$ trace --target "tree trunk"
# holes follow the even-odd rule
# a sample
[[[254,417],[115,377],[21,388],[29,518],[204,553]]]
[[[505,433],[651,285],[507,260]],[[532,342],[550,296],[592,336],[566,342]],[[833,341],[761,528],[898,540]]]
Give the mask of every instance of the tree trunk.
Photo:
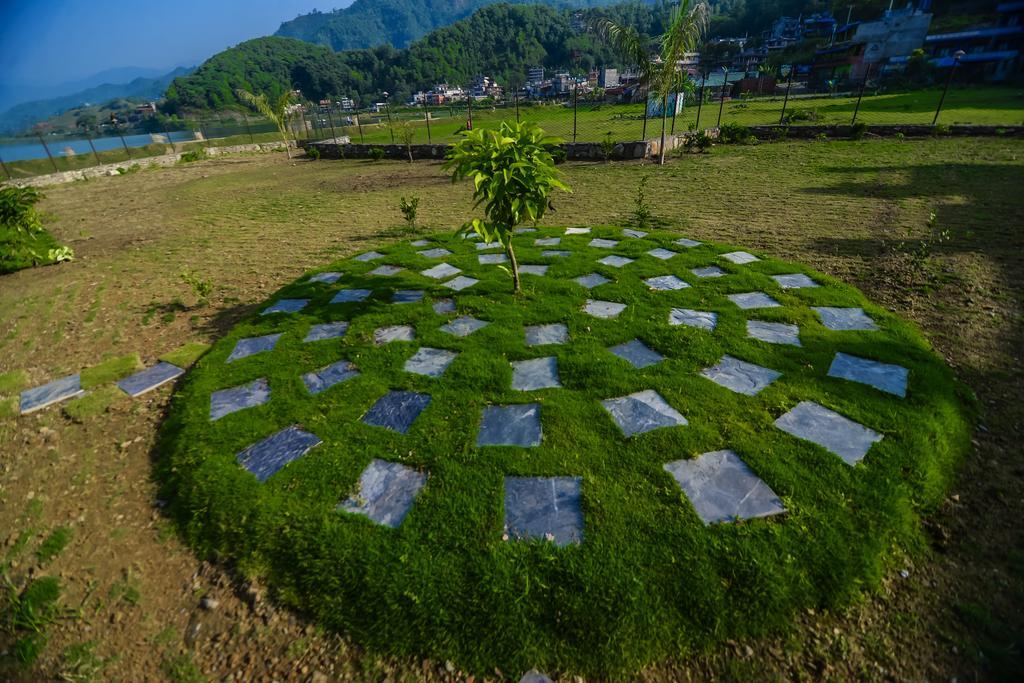
[[[663,106],[661,132],[661,139],[659,153],[659,164],[662,165],[665,163],[665,158],[667,115],[667,93],[663,97]]]
[[[511,235],[509,235],[506,251],[508,256],[509,256],[513,279],[514,285],[514,292],[518,294],[521,292],[521,285],[520,276],[517,259],[513,248]]]

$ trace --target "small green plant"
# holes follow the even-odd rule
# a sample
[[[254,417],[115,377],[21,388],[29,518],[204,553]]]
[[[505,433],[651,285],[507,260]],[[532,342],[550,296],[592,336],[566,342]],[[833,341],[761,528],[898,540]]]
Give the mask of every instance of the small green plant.
[[[118,167],[117,171],[119,175],[128,175],[136,173],[140,171],[142,167],[138,164],[133,164],[127,168],[123,167]]]
[[[601,153],[604,161],[608,162],[613,154],[614,153],[616,144],[612,137],[612,133],[608,132],[599,144]]]
[[[8,273],[32,266],[53,264],[73,259],[73,251],[68,247],[59,245],[49,232],[43,227],[41,218],[35,206],[43,197],[42,193],[31,187],[6,186],[0,189],[0,274]]]
[[[894,136],[895,140],[899,142],[903,142],[905,139],[905,134],[901,132],[897,131]]]
[[[951,127],[947,124],[939,123],[934,126],[933,131],[936,136],[946,136],[951,134]]]
[[[318,160],[321,158],[321,154],[319,148],[315,146],[311,145],[306,148],[305,153],[307,158],[311,160]]]
[[[43,576],[32,579],[20,592],[4,571],[2,576],[4,594],[0,611],[0,626],[13,640],[11,651],[20,666],[27,669],[37,660],[48,642],[46,630],[51,623],[65,614],[60,602],[62,590],[59,580],[55,577]]]
[[[416,131],[409,121],[403,121],[396,126],[396,133],[399,140],[405,146],[409,164],[413,163],[413,158],[412,145]]]
[[[858,121],[851,126],[850,133],[850,139],[855,140],[862,140],[868,131],[868,124],[862,121]]]
[[[420,199],[415,196],[409,198],[408,200],[403,196],[400,201],[400,210],[405,220],[410,231],[416,231],[417,211]]]
[[[824,132],[820,132],[816,134],[814,139],[819,142],[827,142],[829,139],[828,135]]]
[[[96,653],[97,643],[93,641],[71,645],[63,653],[59,679],[68,683],[87,683],[97,680],[108,662]]]
[[[45,540],[44,538],[37,551],[37,557],[40,565],[44,565],[59,555],[69,543],[72,536],[72,532],[70,528],[65,526],[57,527]]]
[[[385,157],[385,152],[383,148],[379,147],[374,147],[369,150],[369,156],[372,161],[377,162],[382,161]]]
[[[202,148],[198,148],[182,153],[180,158],[180,162],[185,163],[190,163],[203,160],[207,158],[206,150]]]
[[[647,186],[650,177],[644,174],[640,179],[634,200],[633,221],[638,230],[645,230],[651,225],[652,214],[647,204],[646,198]]]
[[[184,283],[190,287],[201,305],[205,305],[213,291],[213,286],[211,282],[202,278],[189,268],[180,273],[179,277]]]
[[[242,89],[236,89],[236,94],[239,99],[251,106],[264,116],[274,122],[284,143],[287,156],[291,159],[288,124],[290,116],[293,94],[291,90],[286,90],[271,105],[265,93],[256,94]]]
[[[726,144],[750,144],[750,138],[753,137],[749,128],[740,124],[734,123],[727,123],[720,126],[719,131],[719,142]]]
[[[809,123],[818,121],[820,117],[816,109],[803,110],[795,109],[787,113],[784,118],[784,124],[790,124],[798,122],[807,122]]]
[[[714,139],[704,130],[700,130],[693,134],[686,137],[684,144],[684,148],[689,152],[708,153],[714,144]]]

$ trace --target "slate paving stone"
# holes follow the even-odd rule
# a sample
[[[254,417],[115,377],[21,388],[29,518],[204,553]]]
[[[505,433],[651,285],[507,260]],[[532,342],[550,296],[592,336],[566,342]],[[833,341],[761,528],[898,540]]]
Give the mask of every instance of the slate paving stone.
[[[79,374],[75,374],[61,378],[40,386],[23,391],[20,395],[19,409],[21,414],[26,414],[36,411],[65,400],[83,395],[85,393],[80,384],[80,378]]]
[[[638,339],[635,339],[609,348],[610,352],[632,364],[636,368],[641,369],[660,362],[665,357],[651,349]]]
[[[568,344],[569,336],[567,325],[560,323],[533,326],[527,326],[525,329],[525,338],[527,346],[537,346],[553,344]]]
[[[362,289],[342,289],[330,300],[330,304],[362,302],[372,294],[372,290]]]
[[[136,397],[141,395],[171,381],[184,374],[185,370],[170,363],[161,361],[153,366],[120,380],[116,383],[119,388],[131,397]]]
[[[421,274],[427,277],[438,280],[444,279],[458,274],[463,271],[446,263],[442,263],[420,272]]]
[[[308,451],[322,443],[320,438],[295,426],[291,426],[272,435],[252,445],[236,454],[236,461],[243,467],[250,472],[262,483],[292,462],[305,455]]]
[[[214,392],[211,396],[210,421],[216,421],[227,415],[237,411],[261,405],[269,401],[271,396],[268,381],[264,378],[260,378],[249,383],[235,387]]]
[[[393,326],[388,326],[375,330],[373,334],[374,343],[379,346],[396,341],[411,341],[415,340],[415,331],[413,327],[408,325],[397,325]]]
[[[588,289],[591,289],[597,286],[610,282],[611,280],[597,273],[593,273],[586,275],[574,278],[575,282]]]
[[[411,242],[411,246],[419,248],[420,247],[424,247],[430,245],[430,240],[422,239]]]
[[[591,240],[588,244],[589,247],[596,248],[600,248],[609,249],[614,248],[618,245],[618,241],[599,238],[596,238]]]
[[[644,281],[651,290],[658,291],[671,291],[684,289],[691,287],[688,283],[674,275],[664,275],[646,279]]]
[[[436,259],[443,258],[452,254],[452,252],[444,248],[439,247],[417,252],[422,256],[429,259]]]
[[[558,388],[562,386],[559,380],[557,368],[557,359],[553,357],[548,357],[511,362],[513,372],[512,389],[519,391],[530,391],[548,388]]]
[[[424,347],[417,350],[415,354],[407,360],[404,366],[404,371],[412,373],[432,377],[440,377],[459,354],[455,351]]]
[[[385,428],[405,435],[413,423],[431,401],[430,395],[408,391],[390,391],[377,401],[363,417],[362,421],[366,424]]]
[[[746,324],[747,336],[764,342],[783,345],[801,346],[799,335],[799,329],[798,325],[752,320],[748,320]]]
[[[478,256],[478,262],[482,265],[491,265],[507,263],[508,259],[507,255],[502,253],[503,254],[483,254]]]
[[[313,325],[303,341],[305,343],[334,339],[343,337],[347,332],[350,323],[343,321],[339,322]]]
[[[706,525],[771,516],[786,512],[783,503],[767,484],[754,474],[735,452],[727,449],[703,454],[694,459],[685,459],[665,464],[664,469],[671,474],[692,504],[700,518]]]
[[[687,248],[693,248],[701,246],[701,242],[686,238],[680,238],[676,240],[675,239],[674,243]]]
[[[557,237],[551,238],[542,238],[534,240],[534,246],[557,246],[560,244],[561,238]]]
[[[599,300],[590,300],[588,299],[583,308],[584,312],[595,317],[605,319],[613,319],[618,317],[626,307],[626,304]]]
[[[779,372],[751,363],[736,358],[726,354],[718,364],[704,370],[700,374],[710,380],[734,392],[753,397],[781,376]]]
[[[525,228],[521,227],[513,230],[513,234],[525,234],[534,233],[538,231],[534,228]]]
[[[749,292],[727,295],[727,298],[740,308],[746,310],[780,307],[781,304],[768,295],[762,292]]]
[[[368,274],[374,276],[391,277],[403,271],[404,269],[400,267],[392,265],[383,265],[368,272]]]
[[[541,443],[542,433],[540,418],[540,403],[522,404],[485,407],[479,429],[476,442],[476,446],[504,446],[535,447]]]
[[[623,229],[622,233],[625,237],[634,238],[638,239],[646,237],[649,233],[633,229]]]
[[[342,273],[336,272],[324,272],[313,275],[309,279],[309,283],[319,283],[334,284],[342,275]]]
[[[440,315],[455,312],[456,308],[456,305],[453,299],[448,298],[444,298],[436,301],[432,306],[434,313]]]
[[[726,275],[726,272],[717,266],[710,266],[706,267],[702,267],[691,269],[691,272],[696,276],[700,278],[717,278]]]
[[[357,256],[352,260],[363,262],[367,262],[375,260],[384,257],[384,254],[375,251],[371,251]]]
[[[470,316],[463,316],[456,319],[447,324],[440,327],[441,331],[451,334],[457,337],[465,337],[490,324],[489,322],[476,319]]]
[[[268,315],[276,313],[293,313],[298,312],[305,308],[309,303],[309,299],[283,299],[276,302],[262,311],[261,315]]]
[[[424,290],[398,290],[393,293],[392,300],[392,304],[401,304],[414,303],[422,301],[424,296]]]
[[[338,384],[361,375],[359,371],[354,364],[346,360],[342,360],[316,371],[304,374],[302,378],[305,385],[310,394],[316,395]]]
[[[747,264],[759,261],[761,260],[759,258],[745,251],[738,251],[722,254],[721,257],[735,264],[740,265]]]
[[[576,235],[591,234],[591,229],[589,228],[568,228],[565,232],[566,235]]]
[[[804,401],[776,420],[774,424],[780,429],[798,438],[812,442],[841,457],[848,465],[854,465],[866,455],[872,444],[882,440],[884,436],[864,426],[814,402]]]
[[[480,242],[475,245],[478,251],[482,251],[503,248],[501,242],[494,241],[496,242]]]
[[[668,321],[670,325],[675,326],[683,325],[711,331],[715,329],[717,322],[717,314],[713,312],[699,311],[691,309],[685,309],[673,308],[669,313],[669,317]]]
[[[838,352],[835,356],[827,375],[868,385],[880,390],[903,398],[906,394],[908,375],[908,370],[900,365],[884,363]]]
[[[461,275],[447,282],[443,283],[445,286],[455,291],[461,291],[470,287],[478,283],[480,280]]]
[[[620,268],[633,262],[635,260],[618,255],[613,254],[598,260],[598,263],[616,268]]]
[[[504,481],[505,532],[508,538],[518,540],[531,539],[548,540],[561,547],[583,542],[583,517],[581,503],[581,477],[506,477]]]
[[[544,265],[526,264],[528,265],[522,265],[518,268],[522,274],[529,274],[539,276],[545,276],[550,266]]]
[[[564,250],[546,250],[541,252],[541,256],[548,258],[555,258],[568,257],[571,252]]]
[[[602,401],[604,407],[627,438],[637,434],[644,433],[666,427],[684,426],[688,424],[686,418],[673,408],[660,394],[652,390],[645,390],[619,398],[615,398]]]
[[[378,524],[392,528],[398,528],[406,517],[427,480],[427,475],[401,464],[374,459],[361,475],[357,494],[338,505],[337,509],[346,513],[364,515]]]
[[[677,255],[677,252],[666,249],[660,248],[655,248],[645,253],[651,256],[660,260],[668,260]]]
[[[256,354],[273,350],[282,336],[282,333],[263,335],[263,336],[242,339],[238,341],[226,361],[230,363]]]
[[[784,274],[780,275],[774,275],[770,277],[783,289],[815,288],[820,286],[815,280],[804,274]]]
[[[822,323],[827,329],[835,331],[875,331],[879,328],[872,318],[861,308],[811,307],[819,316]]]

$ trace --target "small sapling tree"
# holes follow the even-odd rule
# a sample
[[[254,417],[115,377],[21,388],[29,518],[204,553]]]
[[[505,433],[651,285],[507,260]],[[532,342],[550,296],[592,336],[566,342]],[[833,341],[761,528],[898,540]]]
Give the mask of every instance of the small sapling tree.
[[[236,94],[241,100],[254,108],[269,119],[276,125],[285,145],[286,155],[291,159],[288,126],[289,120],[289,108],[292,98],[292,91],[286,91],[271,104],[266,95],[262,93],[258,95],[243,89],[237,89]]]

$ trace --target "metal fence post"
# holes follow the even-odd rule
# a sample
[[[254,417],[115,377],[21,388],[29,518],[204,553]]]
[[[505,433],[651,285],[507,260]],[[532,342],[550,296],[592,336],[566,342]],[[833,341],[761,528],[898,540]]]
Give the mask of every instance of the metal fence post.
[[[575,143],[577,139],[578,99],[578,84],[575,83],[573,93],[573,142]]]
[[[90,133],[86,131],[87,140],[94,156],[97,162],[97,165],[101,165],[101,161],[94,146]]]
[[[426,129],[428,137],[428,144],[432,144],[432,141],[430,125],[430,113],[426,97],[424,97],[423,102],[423,106],[425,114],[425,119]]]
[[[699,94],[697,115],[695,125],[695,130],[699,130],[699,126],[704,95],[705,86],[708,75],[708,73],[704,73],[702,77],[701,86]]]
[[[12,176],[6,164],[0,156],[0,167],[2,167],[6,175],[8,180],[12,180]]]
[[[959,50],[953,54],[954,60],[942,94],[933,119],[932,126],[936,125],[940,113],[953,78],[961,58],[965,55],[965,51]]]
[[[46,153],[53,167],[54,172],[58,172],[58,168],[52,155],[41,134],[37,134],[37,136],[43,146]]]
[[[331,129],[335,144],[337,141],[337,135],[335,127],[329,105],[327,113]]]
[[[516,115],[516,120],[518,124],[520,121],[520,114],[518,94],[518,89],[517,87],[513,90]]]
[[[243,113],[243,116],[247,132],[250,138],[250,143],[254,145],[254,139],[249,122],[247,114]]]
[[[122,132],[120,128],[115,125],[115,130],[120,138],[123,146],[126,152],[127,158],[131,161],[132,157],[130,150],[125,140]]]
[[[787,82],[787,86],[782,109],[780,116],[779,125],[784,125],[785,121],[785,116],[791,89],[795,67],[794,65],[790,64]]]
[[[169,143],[172,149],[172,153],[176,153],[176,149],[173,141],[171,135],[167,122],[165,121],[162,126],[167,139],[168,145]]]
[[[473,99],[471,95],[467,97],[468,107],[468,129],[471,130],[473,129],[472,104]]]
[[[363,144],[365,143],[362,126],[361,125],[361,121],[358,112],[355,113],[355,118],[360,138],[360,143]]]
[[[855,124],[858,115],[859,109],[866,86],[871,68],[871,64],[868,64],[860,87],[851,122],[851,126]]]
[[[724,108],[724,103],[728,82],[728,68],[724,69],[724,78],[720,100],[720,106],[716,128],[720,128],[722,115]]]
[[[643,116],[642,133],[641,137],[643,141],[647,139],[646,133],[647,129],[648,117],[648,94],[645,90],[643,104]]]

